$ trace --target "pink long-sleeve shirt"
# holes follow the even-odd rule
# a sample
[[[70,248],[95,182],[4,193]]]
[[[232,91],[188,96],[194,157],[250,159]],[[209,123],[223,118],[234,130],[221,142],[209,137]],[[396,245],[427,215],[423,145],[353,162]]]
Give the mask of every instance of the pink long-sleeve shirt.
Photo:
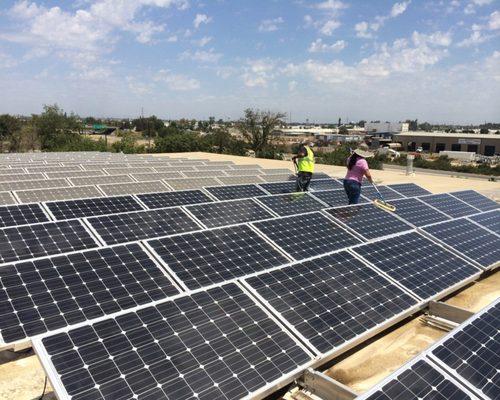
[[[363,158],[359,157],[354,165],[349,171],[349,168],[345,177],[346,180],[352,180],[356,181],[361,184],[365,173],[369,168],[367,161]],[[349,163],[349,159],[348,158],[347,163]]]

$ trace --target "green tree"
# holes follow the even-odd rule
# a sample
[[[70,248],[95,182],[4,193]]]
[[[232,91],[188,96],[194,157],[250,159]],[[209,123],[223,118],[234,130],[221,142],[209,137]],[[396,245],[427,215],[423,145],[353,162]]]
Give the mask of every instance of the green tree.
[[[481,128],[480,131],[481,134],[488,134],[489,132],[490,131],[486,128]]]
[[[9,141],[12,140],[13,136],[21,130],[21,124],[18,118],[15,117],[8,114],[4,114],[0,116],[0,152],[3,151],[3,142],[7,140]]]
[[[286,114],[280,112],[276,113],[269,111],[265,111],[249,109],[244,110],[244,117],[236,124],[245,139],[249,144],[251,149],[257,153],[263,150],[268,146],[271,139],[272,132],[277,124],[279,124],[286,115]]]
[[[72,114],[68,116],[57,104],[52,105],[45,105],[43,113],[38,116],[33,116],[32,118],[40,140],[41,149],[51,151],[62,151],[67,150],[68,146],[72,146],[81,139],[78,133],[81,129],[81,124],[78,120],[76,115]]]
[[[348,128],[345,126],[341,126],[339,129],[339,134],[343,135],[347,135],[348,133]]]

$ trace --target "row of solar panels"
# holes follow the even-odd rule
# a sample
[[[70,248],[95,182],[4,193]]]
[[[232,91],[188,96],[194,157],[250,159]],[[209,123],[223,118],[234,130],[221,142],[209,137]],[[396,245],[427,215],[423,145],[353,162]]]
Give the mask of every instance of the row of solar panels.
[[[363,400],[410,399],[498,399],[500,395],[500,354],[499,350],[500,342],[500,299],[498,299],[448,334],[423,353],[408,363],[358,399]]]
[[[260,175],[242,175],[219,177],[182,178],[169,178],[160,173],[148,177],[157,180],[136,182],[130,175],[123,175],[88,177],[84,177],[68,179],[53,179],[47,180],[6,182],[0,183],[0,205],[20,203],[26,203],[40,201],[67,200],[78,198],[119,195],[156,192],[161,191],[193,189],[208,186],[261,183],[266,182],[274,182],[289,179],[294,179],[293,175],[272,174]],[[315,179],[323,179],[329,176],[319,173]],[[85,186],[71,186],[72,183]],[[39,189],[27,189],[30,187]]]
[[[108,198],[98,198],[46,203],[42,206],[37,203],[0,207],[0,233],[5,239],[4,251],[0,258],[0,263],[10,262],[57,253],[63,250],[70,251],[96,246],[89,230],[98,237],[97,243],[109,245],[197,230],[203,228],[212,228],[263,220],[271,218],[317,211],[334,206],[326,212],[356,236],[364,240],[372,239],[412,229],[416,226],[448,221],[453,217],[461,217],[496,208],[498,204],[472,191],[457,192],[453,194],[430,195],[393,201],[398,207],[396,214],[399,218],[368,205],[352,207],[334,207],[346,200],[343,190],[320,191],[309,194],[301,193],[259,196],[251,198],[215,202],[202,191],[194,190]],[[259,189],[254,186],[246,187],[223,187],[207,188],[212,195],[217,195],[219,189],[224,189],[221,197],[240,191],[240,195],[246,197],[254,194],[250,189]],[[463,252],[474,251],[479,245],[492,247],[485,239],[492,233],[480,227],[480,231],[472,247]],[[46,245],[32,246],[33,242],[25,239],[32,236],[43,237]],[[440,237],[450,237],[450,242],[458,236],[451,228],[449,232],[439,232]],[[82,222],[73,220],[57,223],[49,222],[49,217],[59,221],[75,218],[85,218]],[[485,262],[497,255],[495,251],[484,253]],[[81,239],[71,244],[69,232]],[[484,228],[491,229],[491,222],[487,219],[482,223]],[[267,232],[266,225],[273,222],[260,223],[262,231]],[[441,225],[425,228],[430,231],[440,229]],[[146,207],[154,210],[144,211],[142,204]],[[479,229],[474,223],[470,229]],[[272,238],[273,226],[269,234]],[[458,199],[465,198],[469,203]]]
[[[269,242],[255,232],[256,224],[252,227],[246,225],[173,236],[147,242],[148,252],[139,243],[9,265],[6,278],[9,285],[3,307],[20,304],[20,308],[3,315],[2,321],[13,321],[13,316],[24,319],[2,331],[15,340],[16,335],[35,335],[42,330],[52,330],[79,322],[101,317],[156,299],[168,297],[166,293],[178,292],[178,287],[191,288],[222,282],[287,263],[290,258],[285,256],[287,235],[290,249],[295,247],[307,250],[315,244],[322,244],[316,251],[320,254],[333,250],[337,241],[322,243],[322,237],[313,232],[305,237],[310,243],[296,243],[296,235],[292,230],[297,226],[323,226],[325,221],[330,225],[325,238],[335,237],[347,240],[336,245],[344,248],[360,241],[321,214],[315,213],[315,217],[325,220],[310,224],[310,215],[280,219],[285,240],[270,247]],[[367,257],[373,252],[374,244],[351,248],[354,253],[344,252],[304,262],[317,273],[327,264],[334,265],[330,273],[339,280],[330,284],[333,292],[324,292],[324,298],[316,298],[302,311],[313,310],[323,305],[328,309],[335,310],[335,316],[317,319],[319,314],[290,313],[309,298],[304,291],[299,297],[286,299],[292,303],[284,303],[282,297],[293,282],[304,287],[300,273],[293,275],[292,269],[302,267],[302,263],[291,265],[288,272],[279,267],[275,271],[284,273],[282,286],[277,286],[275,312],[281,312],[279,305],[287,304],[290,312],[281,314],[279,319],[294,327],[311,350],[332,354],[336,350],[335,343],[347,343],[374,328],[377,316],[383,322],[391,319],[395,312],[402,309],[408,312],[414,309],[404,302],[397,307],[399,297],[410,298],[412,305],[417,304],[416,295],[423,299],[442,294],[476,277],[480,271],[416,233],[412,232],[379,242],[372,268],[368,268],[358,257]],[[332,323],[340,314],[325,301],[331,298],[357,304],[350,311],[360,313],[363,323],[350,325],[355,318],[348,312],[338,326]],[[349,270],[359,270],[348,293],[336,294],[346,278],[344,274],[336,275],[341,265],[345,265],[350,260]],[[372,273],[374,281],[382,279],[384,285],[389,285],[386,292],[372,282],[365,286],[355,281],[367,271]],[[169,279],[147,254],[153,251],[176,280]],[[388,296],[386,308],[363,311],[360,305],[371,307],[382,304],[383,293]],[[409,264],[412,268],[405,268],[406,276],[400,270],[407,262],[404,252],[415,248],[409,258],[416,261]],[[126,382],[111,380],[113,391],[116,383],[130,388],[129,377],[125,376]],[[95,386],[92,395],[104,395],[105,390]],[[81,371],[73,372],[68,381],[74,382],[76,376],[82,376]],[[360,303],[354,302],[361,293],[369,296]],[[83,399],[92,394],[86,388],[82,393]],[[259,284],[254,282],[248,290],[257,290]],[[272,272],[266,272],[273,283],[276,279]],[[308,257],[297,252],[295,259]],[[267,233],[274,233],[277,228],[273,225]],[[40,306],[33,302],[33,298],[41,300]],[[92,376],[88,382],[96,382],[97,376]],[[192,370],[193,375],[199,378],[198,370]],[[286,366],[286,375],[294,363]],[[141,369],[141,377],[150,376]],[[275,377],[276,371],[285,372],[278,368],[270,377]],[[335,257],[341,257],[339,263],[335,264]],[[364,316],[369,311],[370,319],[366,320]],[[121,256],[111,256],[117,250]],[[251,348],[248,354],[254,354],[256,350]],[[133,261],[138,254],[141,261]],[[268,301],[263,294],[256,294]],[[27,278],[19,278],[26,272]],[[142,386],[139,390],[150,391]],[[317,286],[313,284],[308,293]],[[132,271],[126,270],[129,263]],[[212,395],[213,388],[206,395]],[[384,271],[387,264],[390,270]],[[407,294],[409,288],[413,294]],[[305,322],[310,317],[311,323]]]

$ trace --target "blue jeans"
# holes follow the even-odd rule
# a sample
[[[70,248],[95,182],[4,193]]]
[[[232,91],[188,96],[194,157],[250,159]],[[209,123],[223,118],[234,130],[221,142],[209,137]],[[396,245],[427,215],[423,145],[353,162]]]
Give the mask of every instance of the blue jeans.
[[[354,180],[348,180],[344,179],[343,183],[345,191],[347,195],[349,202],[349,204],[358,204],[359,202],[360,197],[361,193],[361,184],[358,182]]]

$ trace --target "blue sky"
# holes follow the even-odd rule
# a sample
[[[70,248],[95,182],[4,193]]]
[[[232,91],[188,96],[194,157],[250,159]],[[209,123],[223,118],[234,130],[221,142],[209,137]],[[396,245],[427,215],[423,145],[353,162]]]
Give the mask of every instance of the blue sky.
[[[67,111],[73,111],[83,116],[136,117],[144,109],[145,114],[155,114],[163,118],[238,118],[247,106],[290,113],[294,121],[328,122],[347,117],[352,120],[403,120],[409,118],[437,122],[475,123],[500,120],[500,0],[341,0],[296,1],[276,0],[135,0],[8,1],[0,3],[0,113],[38,113],[43,104],[57,103]]]

